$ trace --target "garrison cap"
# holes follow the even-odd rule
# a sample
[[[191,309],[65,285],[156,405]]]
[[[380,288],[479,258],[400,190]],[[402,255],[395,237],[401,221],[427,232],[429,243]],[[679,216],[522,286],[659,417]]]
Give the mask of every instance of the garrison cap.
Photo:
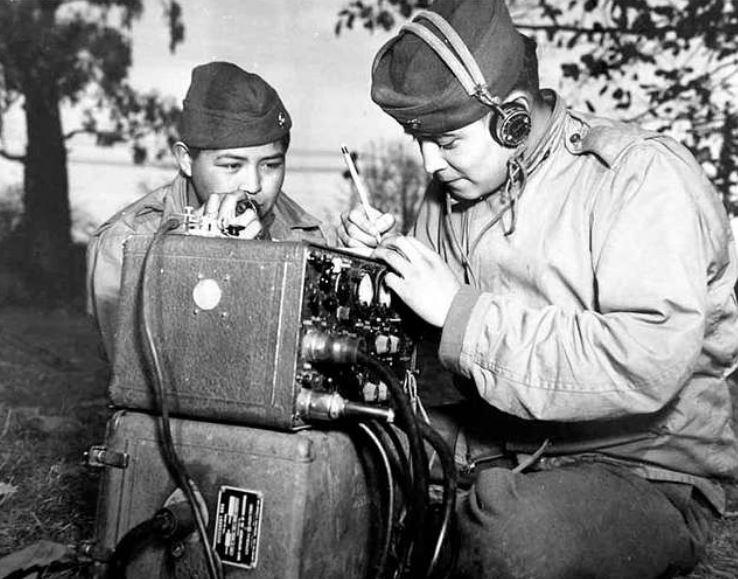
[[[189,146],[205,149],[223,149],[264,145],[279,140],[288,134],[292,125],[290,117],[275,89],[259,76],[244,70],[234,64],[226,62],[211,62],[195,67],[192,72],[191,83],[184,101],[180,125],[180,138]]]
[[[383,110],[404,126],[406,131],[413,134],[436,134],[458,129],[483,117],[490,109],[467,92],[449,67],[429,45],[415,34],[402,30],[380,49],[373,62],[371,97]],[[504,0],[435,0],[428,10],[442,16],[458,34],[478,65],[491,95],[503,99],[510,92],[522,71],[525,49],[525,37],[516,30]],[[428,25],[429,30],[448,46],[452,46],[438,27]]]

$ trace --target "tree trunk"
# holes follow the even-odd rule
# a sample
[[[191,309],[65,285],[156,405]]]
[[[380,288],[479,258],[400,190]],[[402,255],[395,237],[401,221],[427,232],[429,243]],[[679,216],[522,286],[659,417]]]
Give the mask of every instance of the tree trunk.
[[[26,275],[32,292],[38,298],[56,303],[64,302],[71,298],[73,272],[70,205],[68,195],[67,155],[62,130],[56,79],[39,75],[25,86],[25,107],[27,126],[27,144],[24,180],[25,189],[24,204],[25,208],[22,229]]]

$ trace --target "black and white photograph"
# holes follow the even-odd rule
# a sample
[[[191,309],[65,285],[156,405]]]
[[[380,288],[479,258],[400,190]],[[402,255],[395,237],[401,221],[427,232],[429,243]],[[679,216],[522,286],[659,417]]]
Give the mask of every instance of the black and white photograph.
[[[0,579],[732,579],[738,577],[738,6],[734,0],[0,0]]]

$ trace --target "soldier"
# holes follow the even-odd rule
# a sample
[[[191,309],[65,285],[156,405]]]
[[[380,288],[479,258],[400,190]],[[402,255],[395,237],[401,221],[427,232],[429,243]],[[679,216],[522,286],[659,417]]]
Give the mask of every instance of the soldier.
[[[460,427],[456,454],[472,477],[458,504],[459,576],[534,578],[656,578],[690,571],[704,552],[710,528],[726,505],[720,481],[733,477],[738,461],[726,378],[735,367],[738,354],[738,315],[734,293],[737,260],[727,217],[717,194],[690,153],[671,138],[626,124],[569,111],[556,92],[539,89],[535,44],[515,29],[503,0],[437,0],[387,43],[374,58],[371,98],[418,142],[426,171],[432,176],[411,237],[389,236],[393,220],[387,213],[370,220],[359,207],[343,215],[339,236],[346,246],[370,248],[394,270],[385,283],[422,318],[440,330],[439,360],[455,374],[467,401],[435,425],[447,432]]]
[[[125,208],[101,226],[93,236],[88,247],[88,309],[98,323],[106,352],[111,359],[120,287],[124,240],[133,234],[153,234],[170,217],[184,215],[186,205],[195,208],[195,213],[216,224],[215,233],[249,239],[304,240],[322,243],[334,242],[335,235],[281,191],[285,175],[285,159],[290,139],[291,119],[278,94],[264,79],[227,62],[212,62],[194,68],[189,89],[183,104],[179,141],[172,147],[180,170],[172,182],[148,194]],[[248,207],[238,215],[236,206],[246,200]]]

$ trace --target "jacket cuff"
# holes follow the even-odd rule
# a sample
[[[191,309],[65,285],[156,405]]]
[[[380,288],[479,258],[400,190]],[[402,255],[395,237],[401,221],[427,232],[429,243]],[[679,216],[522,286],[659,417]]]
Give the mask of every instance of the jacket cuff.
[[[479,291],[469,286],[462,286],[454,298],[449,309],[442,331],[439,352],[439,359],[442,365],[449,370],[458,373],[462,373],[460,361],[460,357],[463,347],[464,336],[470,317],[480,295]]]

